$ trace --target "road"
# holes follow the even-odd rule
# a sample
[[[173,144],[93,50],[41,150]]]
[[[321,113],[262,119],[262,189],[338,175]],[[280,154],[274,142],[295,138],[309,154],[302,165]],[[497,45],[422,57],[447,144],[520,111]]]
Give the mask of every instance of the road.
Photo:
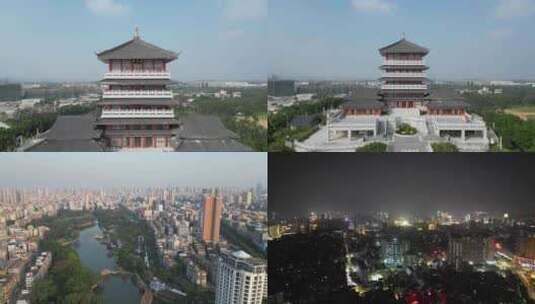
[[[524,269],[519,265],[512,260],[513,254],[504,250],[499,251],[500,255],[496,255],[500,260],[504,262],[507,266],[514,274],[518,276],[521,281],[528,292],[530,299],[535,301],[535,287],[530,281],[530,276],[529,272]],[[509,258],[503,258],[507,256]]]

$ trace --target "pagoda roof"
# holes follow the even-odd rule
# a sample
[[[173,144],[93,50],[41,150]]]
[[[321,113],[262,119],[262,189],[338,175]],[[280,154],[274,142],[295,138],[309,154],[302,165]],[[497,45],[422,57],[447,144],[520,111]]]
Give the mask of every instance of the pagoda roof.
[[[175,119],[167,118],[106,118],[97,120],[96,125],[178,125],[179,121]]]
[[[345,109],[383,109],[385,105],[377,100],[367,99],[363,99],[361,100],[351,100],[346,102],[341,106]]]
[[[59,116],[53,126],[47,134],[46,137],[49,140],[83,140],[96,139],[100,137],[100,131],[94,129],[92,125],[95,120],[94,112],[89,114],[73,116]]]
[[[178,54],[172,51],[166,50],[142,40],[137,34],[133,39],[113,48],[97,53],[98,59],[106,63],[112,60],[117,59],[161,59],[168,62],[178,59]]]
[[[423,54],[425,55],[429,53],[429,50],[426,48],[418,45],[403,38],[396,42],[382,48],[378,50],[382,55],[389,54]]]
[[[180,139],[188,140],[199,140],[222,139],[238,139],[239,137],[237,134],[227,129],[222,122],[217,116],[196,114],[190,114],[182,118],[183,125],[180,131],[179,136]]]
[[[25,150],[31,152],[97,152],[105,150],[103,147],[98,141],[101,136],[101,131],[94,129],[93,124],[95,120],[94,112],[89,114],[74,116],[59,116],[50,130],[45,133],[45,140],[37,145]]]
[[[26,150],[26,152],[103,152],[104,148],[102,144],[94,140],[71,140],[67,141],[55,140],[46,140],[41,143]]]
[[[176,151],[183,152],[207,152],[211,151],[226,152],[249,152],[254,150],[239,142],[239,136],[235,133],[227,129],[221,121],[221,119],[216,116],[196,114],[191,114],[182,118],[183,123],[182,128],[177,131],[177,137],[178,145]]]
[[[469,106],[466,102],[459,100],[433,100],[427,104],[427,108],[430,109],[443,109],[462,108],[466,108]]]

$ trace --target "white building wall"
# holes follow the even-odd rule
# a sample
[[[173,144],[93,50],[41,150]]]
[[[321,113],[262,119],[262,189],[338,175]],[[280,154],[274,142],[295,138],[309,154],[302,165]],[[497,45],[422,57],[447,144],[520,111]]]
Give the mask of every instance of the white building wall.
[[[220,260],[218,263],[218,271],[216,285],[216,289],[215,304],[261,304],[263,299],[267,296],[267,275],[265,272],[261,273],[254,273],[236,269]]]

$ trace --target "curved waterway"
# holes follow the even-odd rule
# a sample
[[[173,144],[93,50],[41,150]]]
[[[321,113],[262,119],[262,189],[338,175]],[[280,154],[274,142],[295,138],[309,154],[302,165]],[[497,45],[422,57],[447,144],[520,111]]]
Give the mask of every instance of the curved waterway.
[[[82,263],[98,275],[102,269],[116,270],[117,265],[113,257],[108,256],[108,251],[105,245],[101,244],[94,236],[102,235],[102,230],[96,225],[80,231],[78,242],[76,248]],[[137,288],[129,276],[125,277],[119,276],[107,276],[102,284],[102,292],[104,304],[119,303],[140,303],[141,296]]]

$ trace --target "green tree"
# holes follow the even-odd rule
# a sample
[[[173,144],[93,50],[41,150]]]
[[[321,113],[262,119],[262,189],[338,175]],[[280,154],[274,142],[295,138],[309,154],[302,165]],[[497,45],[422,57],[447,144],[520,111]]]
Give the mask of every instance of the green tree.
[[[300,131],[292,130],[290,126],[290,121],[295,117],[301,115],[317,115],[321,118],[317,122],[319,125],[325,123],[325,118],[322,114],[325,110],[337,108],[344,102],[344,99],[331,97],[325,97],[316,102],[298,104],[280,109],[277,113],[270,113],[268,117],[268,132],[267,137],[268,139],[269,151],[276,152],[287,152],[288,150],[284,144],[286,140],[296,140],[303,139],[303,135]],[[307,139],[310,134],[305,134]]]
[[[356,152],[370,152],[379,153],[386,152],[387,148],[387,145],[383,143],[371,143],[356,149]]]
[[[403,135],[414,135],[417,133],[417,129],[416,129],[408,124],[406,123],[402,123],[398,128],[396,131],[396,133]]]
[[[440,152],[438,153],[445,152],[459,152],[459,150],[457,146],[451,143],[433,143],[432,146],[433,152]]]

